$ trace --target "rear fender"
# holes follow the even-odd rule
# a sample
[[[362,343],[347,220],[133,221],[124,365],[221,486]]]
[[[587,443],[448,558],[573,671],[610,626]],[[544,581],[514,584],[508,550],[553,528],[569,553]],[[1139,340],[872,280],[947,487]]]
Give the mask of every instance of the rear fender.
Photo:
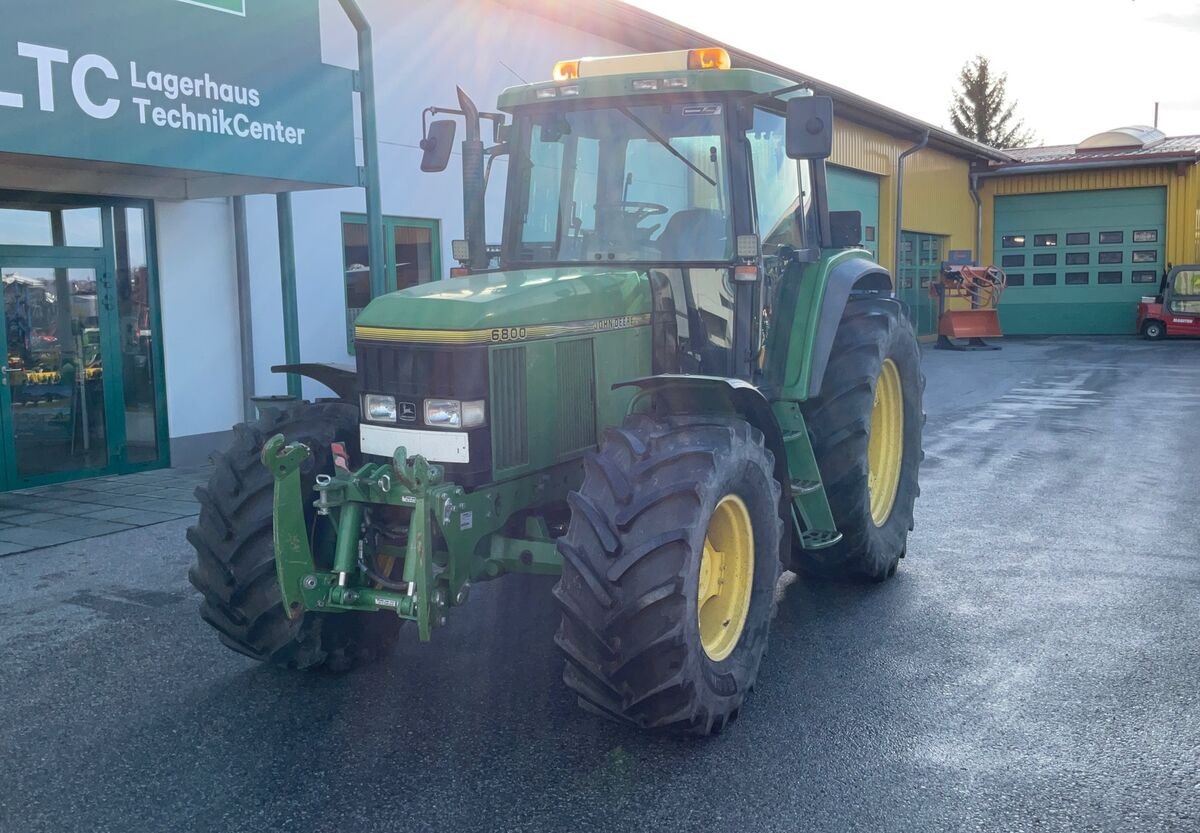
[[[865,294],[894,299],[891,278],[887,270],[867,257],[865,251],[851,249],[805,267],[799,263],[792,263],[783,276],[767,344],[767,377],[778,390],[780,399],[802,401],[819,395],[837,331],[845,308],[852,295]]]

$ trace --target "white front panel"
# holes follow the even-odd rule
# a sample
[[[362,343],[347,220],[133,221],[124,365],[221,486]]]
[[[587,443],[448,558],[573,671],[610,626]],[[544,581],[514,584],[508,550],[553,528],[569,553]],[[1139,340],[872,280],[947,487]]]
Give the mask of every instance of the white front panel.
[[[360,444],[362,453],[391,458],[397,448],[403,446],[409,456],[420,455],[430,462],[445,463],[466,463],[470,462],[468,435],[460,432],[422,431],[365,424],[360,424]]]

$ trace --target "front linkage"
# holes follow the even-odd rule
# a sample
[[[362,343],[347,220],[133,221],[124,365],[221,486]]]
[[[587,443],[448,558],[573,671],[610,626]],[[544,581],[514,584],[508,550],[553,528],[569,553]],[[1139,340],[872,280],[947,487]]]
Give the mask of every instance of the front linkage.
[[[275,434],[265,445],[260,459],[275,478],[273,527],[276,565],[284,608],[291,619],[310,611],[326,613],[387,610],[417,623],[420,640],[429,641],[433,626],[445,624],[447,608],[465,603],[471,582],[492,579],[509,572],[558,574],[561,563],[545,523],[539,516],[527,517],[522,536],[500,535],[515,510],[561,501],[579,484],[579,466],[570,464],[468,494],[458,485],[443,481],[443,468],[398,447],[390,463],[368,463],[354,471],[338,466],[332,474],[320,474],[315,485],[317,514],[332,518],[336,532],[331,571],[319,568],[314,559],[299,467],[312,455],[308,447]],[[404,545],[371,544],[363,537],[364,523],[372,507],[395,507],[411,512]],[[401,580],[395,581],[373,572],[368,563],[402,560]]]

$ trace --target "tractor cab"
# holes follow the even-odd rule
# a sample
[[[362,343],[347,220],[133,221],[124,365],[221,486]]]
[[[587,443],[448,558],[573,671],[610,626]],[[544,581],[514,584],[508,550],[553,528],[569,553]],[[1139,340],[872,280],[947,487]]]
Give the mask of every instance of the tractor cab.
[[[1162,291],[1158,297],[1143,297],[1138,305],[1137,330],[1144,337],[1150,340],[1158,340],[1168,337],[1185,336],[1200,337],[1200,265],[1182,265],[1170,269],[1163,282]]]
[[[429,115],[464,115],[468,137],[463,146],[466,239],[455,248],[461,264],[454,274],[539,269],[631,269],[645,275],[654,290],[656,315],[669,317],[675,350],[657,352],[655,371],[759,379],[761,351],[781,274],[793,262],[816,261],[820,247],[831,245],[825,201],[825,161],[832,144],[832,104],[788,80],[758,71],[731,68],[728,52],[717,47],[673,52],[560,61],[553,69],[553,80],[512,88],[501,94],[497,113],[481,113],[460,89],[458,109],[430,108]],[[501,245],[487,246],[481,196],[494,160],[506,155],[508,172]],[[426,124],[426,170],[444,169],[455,122],[441,120]],[[496,144],[484,149],[477,123],[491,119]]]

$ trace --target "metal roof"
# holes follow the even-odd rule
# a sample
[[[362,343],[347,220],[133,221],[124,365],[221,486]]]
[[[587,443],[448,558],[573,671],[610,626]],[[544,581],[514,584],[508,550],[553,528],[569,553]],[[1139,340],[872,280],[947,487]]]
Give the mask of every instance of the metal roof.
[[[1081,149],[1075,144],[1012,149],[1005,151],[1021,165],[1071,161],[1082,166],[1106,160],[1162,158],[1179,158],[1195,160],[1200,152],[1200,134],[1174,137],[1167,137],[1143,147],[1137,146],[1091,150]]]
[[[502,5],[539,16],[646,52],[709,46],[722,46],[730,52],[734,66],[761,70],[799,83],[806,82],[815,93],[833,97],[838,115],[858,124],[917,141],[929,130],[929,146],[968,159],[998,163],[1013,162],[1008,152],[995,149],[930,124],[798,71],[774,62],[618,0],[576,0],[566,3],[555,0],[495,0]]]

